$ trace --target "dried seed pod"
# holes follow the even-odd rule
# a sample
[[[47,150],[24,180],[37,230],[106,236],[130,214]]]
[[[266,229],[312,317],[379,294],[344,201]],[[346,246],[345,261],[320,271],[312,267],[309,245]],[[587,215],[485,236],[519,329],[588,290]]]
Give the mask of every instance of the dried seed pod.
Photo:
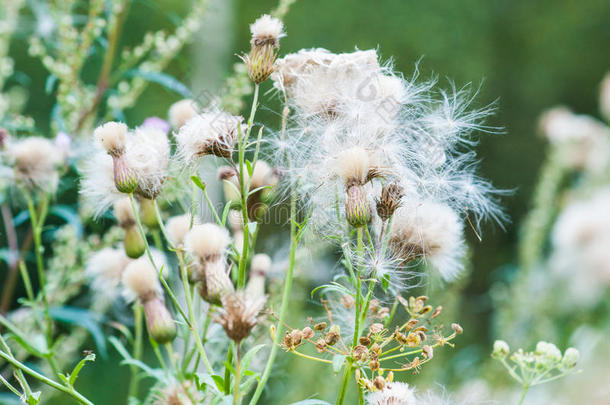
[[[376,343],[375,343],[371,346],[370,351],[371,353],[375,355],[377,355],[381,353],[381,347]]]
[[[326,335],[325,337],[325,341],[327,345],[332,346],[337,343],[340,337],[340,330],[338,325],[332,325],[329,331]]]
[[[314,335],[315,334],[312,328],[310,327],[305,327],[302,331],[303,339],[307,339],[305,340],[311,339]]]
[[[365,346],[359,345],[358,345],[353,349],[352,354],[352,356],[354,360],[358,361],[362,360],[366,358],[368,354],[368,350]]]
[[[316,350],[320,353],[325,352],[326,350],[326,340],[321,338],[317,340],[315,344]]]
[[[383,324],[379,323],[373,323],[369,328],[370,335],[371,334],[376,334],[381,332],[384,328]]]
[[[377,376],[373,382],[374,387],[378,390],[382,390],[385,386],[385,379],[381,376]]]
[[[460,325],[456,323],[452,323],[451,326],[452,330],[457,334],[461,334],[463,333],[463,329]]]
[[[436,317],[440,314],[442,310],[442,306],[437,306],[433,313],[432,314],[430,318],[431,319],[437,318]]]
[[[428,345],[424,345],[422,349],[422,352],[425,358],[429,359],[433,358],[434,352],[433,354],[433,349],[432,347]]]
[[[368,337],[364,336],[359,338],[359,343],[364,346],[369,346],[371,344],[371,340]]]
[[[354,297],[348,294],[346,294],[342,296],[340,300],[341,304],[347,309],[349,309],[353,308],[355,304],[355,300]]]
[[[406,323],[405,328],[407,331],[411,330],[418,324],[418,320],[416,319],[411,319]]]
[[[380,368],[380,364],[378,360],[376,359],[369,361],[369,367],[373,372],[378,370]]]
[[[394,336],[397,342],[402,345],[406,345],[409,342],[407,336],[400,332],[397,327],[397,329],[394,334]]]
[[[314,325],[314,330],[319,331],[324,331],[327,327],[327,323],[325,322],[321,322]]]
[[[421,343],[421,339],[419,335],[416,333],[409,333],[407,337],[407,339],[406,343],[408,347],[417,347]]]

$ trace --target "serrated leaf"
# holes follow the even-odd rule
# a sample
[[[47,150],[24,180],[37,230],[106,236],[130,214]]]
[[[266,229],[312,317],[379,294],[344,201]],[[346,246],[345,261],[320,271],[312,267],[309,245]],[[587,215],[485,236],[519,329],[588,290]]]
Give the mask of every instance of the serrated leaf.
[[[174,77],[166,73],[160,72],[145,71],[138,69],[131,69],[126,72],[124,76],[131,77],[140,77],[152,82],[156,83],[180,95],[185,98],[192,98],[192,93],[188,87]]]
[[[345,357],[347,356],[343,355],[335,355],[333,358],[332,362],[333,370],[336,373],[338,373],[341,369],[344,363]]]

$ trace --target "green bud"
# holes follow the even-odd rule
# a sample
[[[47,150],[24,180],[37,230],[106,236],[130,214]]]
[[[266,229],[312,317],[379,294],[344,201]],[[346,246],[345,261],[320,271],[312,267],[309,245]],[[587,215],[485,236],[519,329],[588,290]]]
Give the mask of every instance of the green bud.
[[[347,197],[345,205],[346,218],[349,224],[356,228],[361,227],[369,223],[371,219],[371,209],[363,187],[359,185],[353,185],[347,188]]]
[[[146,199],[144,198],[140,200],[140,214],[142,222],[145,225],[149,228],[154,229],[158,227],[159,223],[157,219],[156,212],[154,204],[154,200]]]
[[[152,339],[161,344],[169,343],[176,337],[177,331],[176,325],[170,313],[164,304],[160,299],[155,297],[143,303],[146,319],[148,331]]]
[[[145,243],[140,234],[136,226],[132,226],[125,229],[124,246],[126,255],[131,258],[135,259],[138,258],[144,254],[146,248]]]
[[[137,179],[134,174],[132,170],[128,166],[123,154],[118,156],[113,156],[113,160],[114,180],[115,186],[119,192],[128,194],[133,193],[137,189],[138,185]]]

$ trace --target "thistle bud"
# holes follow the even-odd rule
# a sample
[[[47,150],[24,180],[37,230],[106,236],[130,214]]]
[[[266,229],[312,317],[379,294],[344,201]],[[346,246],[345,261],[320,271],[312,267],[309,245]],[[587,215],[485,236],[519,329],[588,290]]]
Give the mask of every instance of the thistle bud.
[[[119,156],[112,156],[113,162],[114,180],[115,186],[118,191],[122,193],[129,194],[134,192],[138,187],[137,177],[134,172],[130,169],[124,156],[125,155]]]
[[[242,59],[246,65],[250,79],[257,84],[262,83],[273,73],[275,60],[277,56],[277,50],[279,47],[279,39],[285,35],[283,31],[283,25],[281,21],[268,15],[264,15],[251,24],[250,29],[252,34],[250,54],[242,56]]]
[[[382,221],[386,221],[392,216],[395,211],[399,206],[403,193],[402,188],[398,184],[394,183],[389,183],[391,184],[384,185],[381,192],[381,198],[377,200],[376,206],[377,212]]]
[[[153,229],[158,228],[159,224],[156,214],[155,206],[154,205],[154,201],[150,199],[142,198],[140,201],[140,213],[141,219],[143,224],[149,228]]]
[[[362,186],[358,185],[352,185],[347,188],[347,195],[345,203],[345,209],[347,222],[354,227],[361,227],[369,223],[371,219],[371,209],[366,195]]]
[[[125,229],[124,246],[126,255],[131,258],[135,259],[140,257],[144,254],[146,247],[145,243],[137,227],[133,226]]]
[[[176,337],[177,329],[174,321],[170,313],[164,304],[159,298],[156,297],[143,303],[146,317],[147,327],[150,335],[157,343],[162,344],[171,342]]]

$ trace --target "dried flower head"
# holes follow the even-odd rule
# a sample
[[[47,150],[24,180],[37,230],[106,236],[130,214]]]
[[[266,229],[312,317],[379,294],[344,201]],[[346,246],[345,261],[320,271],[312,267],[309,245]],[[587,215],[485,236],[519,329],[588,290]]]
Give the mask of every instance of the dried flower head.
[[[234,116],[224,112],[216,110],[210,110],[195,116],[182,126],[176,135],[176,139],[178,144],[178,154],[185,162],[189,163],[194,162],[197,158],[208,155],[213,155],[224,158],[230,158],[233,152],[234,146],[239,136],[239,131],[242,125],[243,119],[241,116]]]
[[[285,36],[283,24],[280,20],[267,15],[263,15],[250,26],[252,36],[251,43],[251,49],[249,55],[244,55],[242,58],[247,68],[250,79],[254,82],[258,84],[266,80],[274,71],[274,65],[279,45],[279,41],[281,37]]]
[[[94,129],[94,137],[109,155],[116,157],[120,156],[125,153],[126,147],[126,140],[128,129],[126,124],[118,122],[108,122]]]
[[[197,105],[195,101],[191,99],[184,99],[172,104],[169,110],[169,121],[171,125],[174,129],[178,130],[184,125],[192,118],[198,114],[198,110]]]
[[[381,198],[377,200],[376,209],[377,209],[377,213],[382,220],[383,221],[387,221],[393,215],[396,210],[400,205],[403,194],[402,188],[398,184],[394,183],[390,183],[383,186],[381,194]]]
[[[184,238],[185,249],[192,255],[202,261],[212,261],[216,260],[222,256],[230,241],[229,233],[226,229],[212,223],[204,223],[206,224],[194,225],[188,232]]]
[[[463,225],[459,217],[449,206],[431,201],[423,201],[419,203],[409,202],[397,209],[392,222],[389,237],[389,247],[396,256],[405,261],[417,259],[423,259],[429,261],[447,281],[454,278],[462,268],[460,260],[464,252],[463,241]]]
[[[242,291],[239,291],[222,297],[222,307],[219,311],[219,316],[214,319],[221,324],[229,338],[238,343],[247,337],[257,323],[260,311],[264,308],[266,297],[251,297]]]
[[[41,137],[29,137],[12,142],[8,142],[4,153],[9,164],[13,169],[15,180],[20,184],[28,188],[36,188],[51,193],[55,191],[58,185],[59,179],[58,169],[62,161],[62,155],[52,141]]]

